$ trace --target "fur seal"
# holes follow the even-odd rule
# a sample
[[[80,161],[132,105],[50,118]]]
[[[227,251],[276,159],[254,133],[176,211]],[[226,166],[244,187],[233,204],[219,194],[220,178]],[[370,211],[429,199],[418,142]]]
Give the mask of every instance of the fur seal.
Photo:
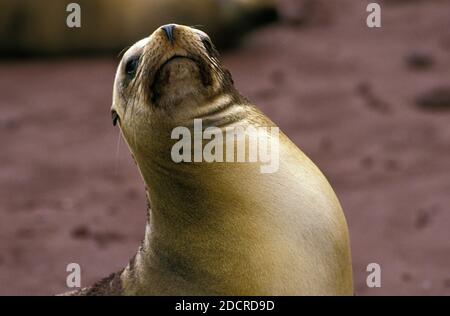
[[[279,166],[275,173],[261,173],[259,163],[175,162],[171,158],[171,151],[176,141],[172,136],[173,129],[180,126],[192,131],[192,120],[202,119],[205,128],[214,126],[222,130],[228,127],[277,127],[274,123],[235,90],[231,75],[221,64],[216,50],[207,34],[199,30],[185,26],[172,24],[161,27],[148,37],[134,44],[124,55],[118,67],[114,84],[112,113],[113,123],[118,124],[137,164],[145,184],[149,206],[145,237],[139,250],[126,268],[89,288],[78,291],[77,295],[119,294],[124,295],[353,295],[351,258],[347,225],[340,204],[330,185],[319,170],[288,137],[279,133]],[[269,134],[257,133],[248,137],[267,138]],[[232,143],[237,146],[242,139]]]
[[[172,22],[190,25],[200,25],[217,39],[218,43],[222,46],[231,45],[241,37],[244,31],[248,31],[262,24],[275,20],[277,16],[275,0],[129,0],[125,2],[121,0],[79,0],[74,2],[80,6],[81,27],[71,28],[67,27],[66,20],[72,11],[66,12],[68,1],[41,0],[37,1],[27,0],[25,1],[0,1],[0,55],[15,55],[19,54],[34,55],[69,54],[107,52],[116,52],[136,39],[146,36],[149,29],[155,29],[160,25]],[[227,36],[217,36],[220,34],[227,34]]]

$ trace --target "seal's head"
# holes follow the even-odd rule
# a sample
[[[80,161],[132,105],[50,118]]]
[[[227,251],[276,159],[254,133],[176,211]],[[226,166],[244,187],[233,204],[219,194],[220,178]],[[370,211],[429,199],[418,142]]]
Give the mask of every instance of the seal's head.
[[[230,73],[223,67],[218,59],[218,54],[207,34],[197,29],[180,25],[171,24],[160,27],[148,37],[136,43],[126,51],[118,67],[115,80],[112,111],[114,123],[120,122],[122,130],[127,120],[127,115],[139,115],[147,117],[152,114],[163,112],[167,116],[172,116],[185,110],[202,104],[227,90],[231,89],[233,85]]]
[[[172,146],[177,141],[172,138],[172,132],[175,127],[184,126],[188,128],[192,127],[194,119],[212,116],[220,117],[225,106],[235,104],[239,96],[233,85],[231,74],[221,64],[216,51],[208,35],[197,29],[180,25],[171,24],[160,27],[147,38],[140,40],[125,52],[117,69],[114,86],[112,112],[113,123],[118,124],[146,182],[150,179],[149,174],[163,165],[168,169],[178,168],[170,158]]]

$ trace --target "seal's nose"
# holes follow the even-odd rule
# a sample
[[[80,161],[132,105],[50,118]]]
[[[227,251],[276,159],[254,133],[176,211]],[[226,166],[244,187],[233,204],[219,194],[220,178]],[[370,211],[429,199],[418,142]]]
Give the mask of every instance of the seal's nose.
[[[161,27],[164,31],[170,43],[173,43],[174,38],[173,35],[173,31],[175,27],[175,24],[168,24]]]

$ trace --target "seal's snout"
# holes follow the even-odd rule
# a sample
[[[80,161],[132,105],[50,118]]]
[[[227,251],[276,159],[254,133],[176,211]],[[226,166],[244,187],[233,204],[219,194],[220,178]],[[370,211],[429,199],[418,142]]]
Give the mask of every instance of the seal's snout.
[[[161,27],[161,28],[165,33],[166,36],[170,43],[173,43],[174,39],[174,35],[173,35],[175,27],[175,24],[168,24]]]

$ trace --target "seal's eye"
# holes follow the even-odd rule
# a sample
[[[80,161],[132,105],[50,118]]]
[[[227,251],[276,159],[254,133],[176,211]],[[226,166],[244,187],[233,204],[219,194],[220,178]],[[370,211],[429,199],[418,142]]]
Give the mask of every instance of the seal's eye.
[[[204,37],[200,39],[202,40],[201,41],[206,50],[208,54],[211,58],[217,58],[218,56],[219,55],[212,42],[208,37]]]
[[[205,48],[210,55],[212,54],[213,50],[213,46],[211,42],[208,38],[202,38],[202,42]]]
[[[126,62],[125,69],[125,73],[130,76],[134,76],[136,73],[139,62],[139,56],[133,56]]]

